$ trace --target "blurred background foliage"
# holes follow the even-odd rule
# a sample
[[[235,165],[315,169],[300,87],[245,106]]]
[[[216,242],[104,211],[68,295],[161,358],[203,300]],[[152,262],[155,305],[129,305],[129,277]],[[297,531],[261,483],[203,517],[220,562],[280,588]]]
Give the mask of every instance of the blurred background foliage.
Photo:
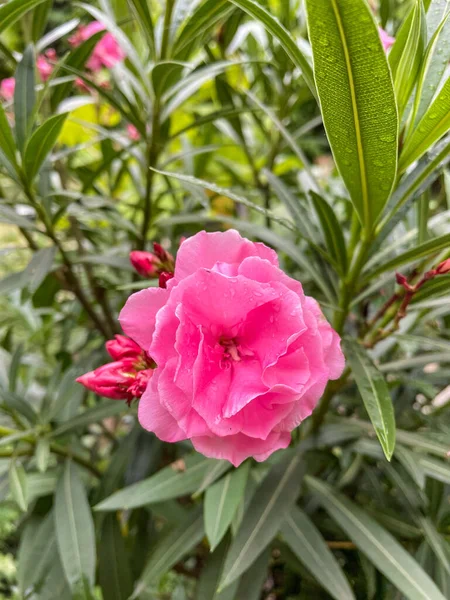
[[[378,23],[398,40],[389,54],[399,115],[400,140],[395,126],[377,160],[380,170],[392,151],[401,160],[378,220],[361,222],[345,161],[339,162],[339,140],[330,137],[340,176],[325,132],[347,117],[344,97],[335,99],[330,113],[324,100],[329,71],[320,72],[322,57],[314,43],[316,21],[309,24],[313,49],[308,42],[306,6],[302,0],[100,0],[85,4],[59,0],[12,0],[0,6],[0,82],[15,76],[15,97],[3,93],[0,145],[0,597],[37,599],[248,600],[450,598],[449,442],[450,274],[441,274],[415,292],[405,318],[397,319],[405,289],[396,285],[394,272],[400,269],[413,285],[449,256],[450,183],[449,98],[445,95],[450,42],[446,0],[382,0],[369,3]],[[104,342],[119,332],[117,315],[131,291],[156,284],[135,275],[128,260],[129,252],[159,242],[175,254],[181,238],[202,230],[225,230],[230,226],[277,249],[283,269],[302,282],[340,332],[362,342],[345,348],[351,369],[326,394],[310,434],[308,422],[295,434],[293,449],[277,454],[263,464],[248,462],[235,471],[226,463],[193,455],[189,443],[164,444],[138,426],[135,405],[100,399],[74,382],[77,376],[105,362]],[[74,47],[68,39],[92,20],[103,22],[126,57],[95,71],[85,66],[103,31]],[[358,27],[374,28],[362,0],[355,0],[355,26],[344,33],[352,40]],[[307,79],[313,55],[323,114],[317,102],[313,78]],[[45,82],[35,71],[36,56],[51,66]],[[444,89],[440,112],[434,118],[430,100]],[[279,475],[292,467],[294,475],[286,484]],[[231,566],[244,547],[245,557],[240,567]],[[377,45],[373,60],[386,61]],[[317,0],[317,7],[329,10],[329,1]],[[349,0],[335,0],[345,13]],[[366,366],[360,383],[358,359]],[[229,509],[216,511],[221,498]],[[416,108],[428,122],[416,121]],[[416,105],[428,93],[428,104]]]

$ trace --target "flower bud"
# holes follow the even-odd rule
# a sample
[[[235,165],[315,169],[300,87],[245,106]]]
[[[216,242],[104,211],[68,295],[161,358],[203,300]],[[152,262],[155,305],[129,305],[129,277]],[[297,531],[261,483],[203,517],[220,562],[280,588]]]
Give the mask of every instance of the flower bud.
[[[437,274],[440,275],[450,273],[450,258],[449,258],[440,263],[435,269]]]
[[[166,265],[172,265],[174,261],[174,260],[173,256],[164,249],[159,243],[155,242],[154,242],[153,246],[154,248],[154,252],[156,256],[160,261],[160,262],[165,264]]]
[[[140,357],[143,353],[142,348],[130,338],[123,335],[115,335],[115,339],[106,342],[105,346],[108,353],[114,360],[119,360],[123,358],[135,358]]]
[[[400,273],[396,273],[396,278],[397,284],[401,285],[401,286],[405,287],[409,286],[408,282],[407,277],[403,275]]]
[[[166,288],[167,286],[167,282],[174,277],[173,273],[168,273],[170,272],[163,271],[159,276],[159,287],[162,288]]]
[[[153,374],[153,369],[145,369],[147,370],[138,371],[134,380],[130,386],[129,385],[128,392],[135,398],[140,398],[144,393],[151,378]]]
[[[129,256],[131,264],[134,268],[141,276],[146,277],[156,277],[159,272],[160,262],[158,258],[153,254],[149,252],[143,251],[132,251]]]
[[[133,359],[125,359],[106,364],[94,370],[83,375],[75,380],[97,394],[108,398],[120,400],[130,400],[134,397],[128,390],[129,386],[133,383],[136,375]]]

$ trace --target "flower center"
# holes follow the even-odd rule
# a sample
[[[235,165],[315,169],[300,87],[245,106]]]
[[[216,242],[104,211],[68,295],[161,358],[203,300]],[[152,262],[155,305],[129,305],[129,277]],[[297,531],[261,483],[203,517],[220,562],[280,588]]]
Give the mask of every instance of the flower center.
[[[245,348],[240,344],[237,338],[228,338],[222,335],[219,339],[219,344],[223,349],[223,355],[221,359],[221,366],[225,368],[229,368],[232,362],[240,362],[244,357],[254,356],[254,353],[252,351]]]

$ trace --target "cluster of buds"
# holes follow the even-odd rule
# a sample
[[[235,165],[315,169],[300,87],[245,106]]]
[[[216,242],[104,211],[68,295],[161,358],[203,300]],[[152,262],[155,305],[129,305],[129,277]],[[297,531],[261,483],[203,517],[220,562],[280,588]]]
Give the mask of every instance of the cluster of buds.
[[[126,400],[128,406],[134,398],[140,398],[144,392],[151,378],[155,364],[140,346],[132,340],[122,335],[116,335],[114,339],[106,342],[105,347],[114,362],[108,363],[79,377],[77,381],[98,395],[117,400]]]
[[[132,251],[130,254],[130,261],[135,270],[143,277],[154,278],[159,277],[159,287],[166,288],[168,281],[174,277],[174,257],[169,253],[159,244],[155,242],[153,245],[154,252],[140,251]]]
[[[408,294],[413,294],[417,292],[426,282],[432,280],[437,276],[446,274],[450,273],[450,258],[443,261],[436,267],[424,273],[422,277],[416,284],[412,285],[408,283],[408,278],[400,273],[396,273],[396,279],[397,283],[403,287]]]

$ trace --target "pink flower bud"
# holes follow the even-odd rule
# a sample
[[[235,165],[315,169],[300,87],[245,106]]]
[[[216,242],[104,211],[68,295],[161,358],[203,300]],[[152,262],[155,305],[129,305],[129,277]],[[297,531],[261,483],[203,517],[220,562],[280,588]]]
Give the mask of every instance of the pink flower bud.
[[[388,51],[394,43],[396,39],[392,37],[385,31],[380,27],[378,28],[380,37],[383,47],[385,51]]]
[[[47,55],[39,55],[36,62],[36,66],[42,81],[45,82],[49,79],[53,71],[53,66],[49,61],[49,59],[53,61],[56,57],[55,51],[48,50]]]
[[[154,248],[154,252],[155,254],[162,263],[173,263],[174,259],[172,255],[167,252],[159,243],[155,242],[154,242],[153,246]]]
[[[130,395],[135,398],[140,398],[144,393],[151,378],[153,374],[153,369],[147,369],[138,372],[132,384],[129,386],[128,391]]]
[[[75,380],[90,390],[101,396],[113,399],[123,400],[130,400],[134,397],[128,390],[129,386],[133,383],[136,373],[134,365],[134,359],[125,358],[120,361],[109,363],[83,375]]]
[[[132,251],[129,256],[131,264],[134,268],[141,276],[146,277],[154,277],[158,275],[160,263],[159,259],[153,254],[149,252],[143,251]]]
[[[164,271],[159,275],[159,287],[162,288],[166,288],[167,286],[167,282],[175,276],[173,275],[175,274]]]
[[[135,126],[131,124],[127,124],[126,128],[128,136],[131,141],[139,141],[141,137],[140,133],[139,132]]]
[[[439,275],[446,274],[450,272],[450,258],[449,258],[440,263],[436,268],[436,273]]]
[[[105,345],[107,351],[114,360],[119,360],[125,358],[135,358],[139,357],[144,353],[140,346],[131,339],[123,335],[115,335],[115,339],[107,341]]]
[[[400,273],[396,273],[396,280],[398,284],[404,287],[409,286],[408,282],[407,277],[403,275]]]

